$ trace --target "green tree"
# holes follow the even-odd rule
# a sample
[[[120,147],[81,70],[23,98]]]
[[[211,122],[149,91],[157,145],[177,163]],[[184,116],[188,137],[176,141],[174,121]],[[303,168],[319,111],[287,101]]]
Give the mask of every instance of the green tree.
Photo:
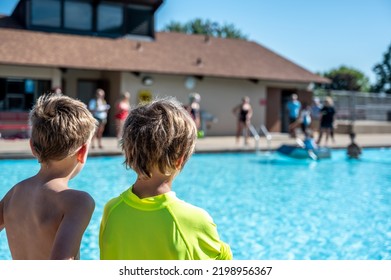
[[[372,88],[373,92],[380,92],[391,93],[391,44],[388,48],[388,51],[384,54],[383,58],[383,62],[381,63],[376,64],[373,69],[376,75],[376,82]]]
[[[345,66],[341,66],[338,68],[333,69],[321,75],[331,80],[331,84],[326,84],[322,86],[325,89],[335,90],[339,90],[358,91],[365,92],[369,91],[370,87],[369,78],[362,72],[353,68]]]
[[[186,23],[182,24],[178,22],[174,21],[171,22],[163,28],[163,31],[174,32],[179,32],[189,34],[198,34],[207,35],[212,37],[231,38],[247,40],[247,36],[245,35],[238,29],[232,24],[226,24],[220,25],[216,22],[209,20],[204,20],[197,18]]]

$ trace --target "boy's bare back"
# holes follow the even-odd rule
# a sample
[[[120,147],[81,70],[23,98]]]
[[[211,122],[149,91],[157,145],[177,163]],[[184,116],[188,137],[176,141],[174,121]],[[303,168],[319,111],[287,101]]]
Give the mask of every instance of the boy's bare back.
[[[90,195],[84,192],[69,189],[56,179],[42,185],[37,175],[21,182],[13,187],[9,193],[4,198],[3,212],[4,221],[7,225],[7,236],[11,253],[13,259],[20,259],[24,260],[31,259],[35,260],[52,259],[78,259],[81,237],[89,222],[94,208],[94,201]]]
[[[83,103],[61,94],[44,95],[39,98],[30,114],[30,120],[32,127],[30,142],[31,149],[41,166],[39,172],[34,176],[20,182],[10,189],[0,203],[0,231],[5,228],[9,247],[13,259],[33,260],[50,259],[78,259],[80,246],[83,234],[87,227],[95,206],[94,200],[88,193],[68,188],[68,182],[82,170],[87,159],[88,151],[91,139],[96,127],[96,121]]]

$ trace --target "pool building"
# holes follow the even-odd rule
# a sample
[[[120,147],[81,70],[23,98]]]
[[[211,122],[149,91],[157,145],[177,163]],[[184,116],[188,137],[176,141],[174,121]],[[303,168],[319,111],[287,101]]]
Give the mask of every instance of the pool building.
[[[0,125],[25,123],[28,112],[40,94],[55,87],[60,87],[64,93],[87,103],[98,87],[104,89],[109,103],[114,104],[123,90],[131,92],[131,103],[136,104],[141,100],[157,96],[172,95],[187,104],[189,93],[198,92],[201,96],[201,108],[210,122],[203,124],[207,134],[213,136],[235,135],[236,126],[232,108],[240,102],[243,96],[249,96],[254,111],[253,123],[256,128],[263,123],[270,132],[286,132],[288,128],[288,118],[284,108],[289,96],[295,91],[301,101],[311,101],[313,83],[326,83],[330,81],[307,70],[256,42],[236,39],[217,38],[201,35],[193,35],[169,32],[156,32],[154,25],[155,13],[160,9],[164,9],[163,0],[20,0],[10,16],[0,16]],[[106,133],[111,136],[115,134],[114,111],[110,110]]]

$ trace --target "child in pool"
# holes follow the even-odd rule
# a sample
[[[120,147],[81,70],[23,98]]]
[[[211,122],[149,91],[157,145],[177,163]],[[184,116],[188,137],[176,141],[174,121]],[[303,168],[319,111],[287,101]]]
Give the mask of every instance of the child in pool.
[[[172,183],[194,151],[197,134],[197,128],[190,115],[182,105],[173,98],[165,98],[155,100],[148,104],[144,104],[132,110],[125,123],[123,131],[122,146],[125,156],[125,164],[137,173],[137,179],[130,188],[117,197],[110,200],[105,206],[101,223],[99,239],[101,259],[134,260],[217,260],[233,259],[229,245],[220,240],[216,226],[208,213],[204,210],[178,199],[172,189]]]
[[[83,234],[88,225],[95,206],[93,198],[86,192],[73,190],[68,187],[68,182],[81,171],[86,161],[90,142],[97,124],[95,119],[82,102],[63,95],[58,92],[40,96],[30,114],[30,120],[32,127],[30,143],[33,155],[37,158],[41,166],[37,174],[16,184],[4,197],[0,202],[0,230],[5,229],[12,258],[20,260],[79,259],[79,249]]]
[[[361,148],[355,141],[355,137],[356,137],[355,133],[351,133],[349,134],[351,142],[347,147],[347,154],[348,158],[353,159],[359,159],[362,153],[362,149]]]

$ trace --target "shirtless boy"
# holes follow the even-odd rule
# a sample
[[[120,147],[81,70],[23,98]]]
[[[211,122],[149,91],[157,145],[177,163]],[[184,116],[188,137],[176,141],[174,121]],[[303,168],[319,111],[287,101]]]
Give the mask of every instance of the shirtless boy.
[[[10,251],[13,259],[20,260],[37,260],[60,259],[64,260],[79,259],[79,250],[82,237],[88,225],[95,206],[93,198],[86,192],[70,189],[67,183],[81,171],[86,161],[90,142],[97,125],[96,121],[83,103],[61,94],[52,93],[40,96],[30,114],[30,120],[32,127],[30,146],[33,154],[41,165],[39,172],[35,175],[20,182],[10,189],[0,202],[0,231],[5,228]]]

